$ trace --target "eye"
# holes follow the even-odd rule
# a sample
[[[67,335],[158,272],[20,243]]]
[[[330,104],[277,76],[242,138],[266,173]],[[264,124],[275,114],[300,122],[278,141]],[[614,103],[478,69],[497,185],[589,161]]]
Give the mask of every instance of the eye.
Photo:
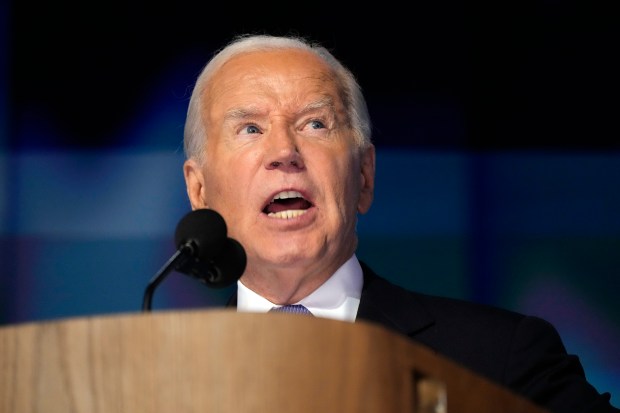
[[[309,137],[320,138],[324,138],[328,136],[332,128],[331,122],[322,117],[314,117],[306,120],[302,123],[302,127],[299,132]]]
[[[256,125],[250,124],[243,127],[240,132],[242,134],[260,134],[261,132],[259,128]]]
[[[322,129],[326,128],[325,124],[322,121],[318,120],[313,120],[309,122],[309,126],[313,129]]]

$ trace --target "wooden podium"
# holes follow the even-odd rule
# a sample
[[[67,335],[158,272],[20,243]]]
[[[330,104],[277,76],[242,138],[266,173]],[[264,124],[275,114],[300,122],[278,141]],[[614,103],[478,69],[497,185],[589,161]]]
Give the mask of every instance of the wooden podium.
[[[352,323],[280,313],[262,314],[240,313],[230,309],[213,310],[166,311],[69,319],[0,327],[0,413],[38,412],[45,413],[157,413],[214,412],[221,413],[288,412],[305,413],[347,412],[486,413],[544,413],[542,409],[425,348],[379,326],[363,322]]]

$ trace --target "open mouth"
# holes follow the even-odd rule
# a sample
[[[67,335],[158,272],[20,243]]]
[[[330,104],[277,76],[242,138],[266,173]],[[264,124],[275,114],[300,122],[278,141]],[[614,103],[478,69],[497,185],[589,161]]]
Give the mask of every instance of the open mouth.
[[[283,191],[276,194],[271,201],[267,204],[263,210],[263,212],[272,218],[283,219],[291,219],[305,214],[313,205],[302,196],[302,194],[296,191]]]

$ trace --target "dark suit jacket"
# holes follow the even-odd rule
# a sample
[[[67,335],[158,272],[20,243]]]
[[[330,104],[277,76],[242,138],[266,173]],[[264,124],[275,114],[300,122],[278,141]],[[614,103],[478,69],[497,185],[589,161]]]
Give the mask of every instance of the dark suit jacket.
[[[578,357],[567,354],[563,344],[555,328],[542,319],[470,302],[412,292],[396,285],[379,276],[369,267],[361,261],[364,275],[364,281],[357,319],[382,325],[432,349],[438,353],[516,392],[553,412],[620,412],[609,404],[609,393],[601,394],[587,382]],[[236,307],[236,295],[228,302]]]

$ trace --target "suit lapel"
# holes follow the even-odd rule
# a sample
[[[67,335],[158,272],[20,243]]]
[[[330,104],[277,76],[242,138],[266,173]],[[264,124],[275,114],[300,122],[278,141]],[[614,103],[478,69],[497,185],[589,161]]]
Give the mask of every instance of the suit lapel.
[[[406,290],[389,282],[375,274],[373,270],[360,260],[364,276],[364,282],[357,319],[374,322],[400,333],[411,337],[433,325],[436,320],[417,298],[417,294]]]

